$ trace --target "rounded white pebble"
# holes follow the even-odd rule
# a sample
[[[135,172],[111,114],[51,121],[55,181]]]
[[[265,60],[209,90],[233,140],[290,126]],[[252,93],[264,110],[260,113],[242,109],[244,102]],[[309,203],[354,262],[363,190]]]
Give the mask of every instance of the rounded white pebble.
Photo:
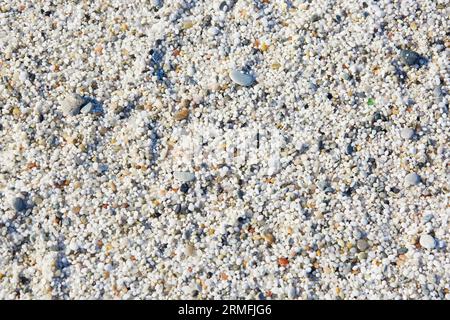
[[[62,113],[67,116],[70,115],[77,115],[80,111],[80,109],[84,102],[84,99],[80,96],[76,94],[67,94],[63,99],[60,104]]]
[[[400,133],[401,137],[406,140],[410,140],[414,135],[414,130],[410,128],[403,128]]]
[[[406,175],[405,179],[405,183],[410,186],[412,186],[416,185],[420,183],[421,179],[419,175],[415,173],[410,173]]]
[[[428,249],[434,249],[436,244],[436,242],[434,238],[430,235],[426,234],[425,235],[421,235],[420,240],[420,242],[419,240],[421,246]]]
[[[220,30],[216,27],[211,27],[208,31],[210,35],[215,36],[219,34]]]

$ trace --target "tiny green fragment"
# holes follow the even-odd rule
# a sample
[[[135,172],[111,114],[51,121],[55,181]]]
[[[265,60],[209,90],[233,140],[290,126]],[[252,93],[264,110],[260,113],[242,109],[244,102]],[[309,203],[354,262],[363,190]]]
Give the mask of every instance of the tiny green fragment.
[[[371,106],[375,104],[375,100],[373,98],[369,98],[367,102],[368,105]]]

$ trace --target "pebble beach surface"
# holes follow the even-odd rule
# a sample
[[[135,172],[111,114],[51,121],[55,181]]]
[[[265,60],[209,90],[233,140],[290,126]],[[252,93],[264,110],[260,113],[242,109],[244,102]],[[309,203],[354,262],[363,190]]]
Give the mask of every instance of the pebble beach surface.
[[[0,299],[450,299],[448,56],[448,2],[444,0],[316,1],[265,0],[35,1],[0,0]]]

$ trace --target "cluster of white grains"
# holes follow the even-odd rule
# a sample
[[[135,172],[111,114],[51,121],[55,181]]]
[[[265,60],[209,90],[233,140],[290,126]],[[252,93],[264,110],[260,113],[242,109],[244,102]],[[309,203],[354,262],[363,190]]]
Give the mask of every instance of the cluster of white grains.
[[[450,299],[448,59],[448,3],[444,0],[331,0],[309,1],[267,0],[132,0],[128,1],[0,0],[0,299],[64,299]]]

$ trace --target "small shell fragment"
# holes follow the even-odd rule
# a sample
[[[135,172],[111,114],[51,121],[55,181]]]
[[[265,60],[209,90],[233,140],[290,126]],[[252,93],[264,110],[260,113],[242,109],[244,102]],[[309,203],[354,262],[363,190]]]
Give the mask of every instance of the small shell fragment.
[[[242,86],[251,86],[254,82],[255,81],[254,77],[241,71],[235,69],[231,71],[229,75],[232,80],[236,83]]]

